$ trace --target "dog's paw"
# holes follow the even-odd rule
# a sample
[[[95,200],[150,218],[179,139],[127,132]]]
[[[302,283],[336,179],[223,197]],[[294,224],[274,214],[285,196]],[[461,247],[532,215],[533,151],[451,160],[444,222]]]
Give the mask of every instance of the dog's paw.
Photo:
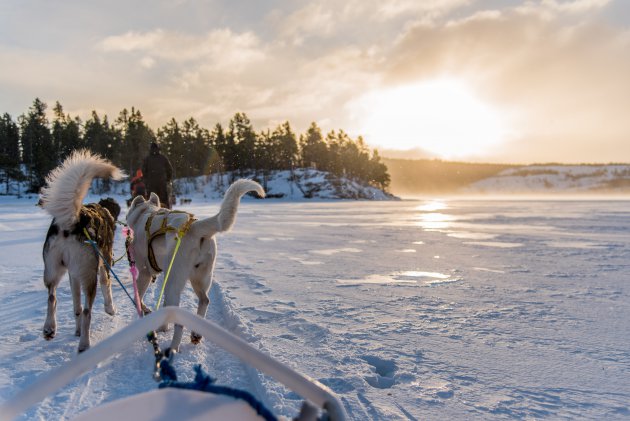
[[[192,332],[191,335],[191,343],[195,345],[199,344],[201,341],[202,337],[203,336],[195,332]]]
[[[151,313],[152,313],[151,309],[147,307],[143,302],[142,305],[142,309],[143,315],[147,315]]]
[[[43,332],[43,336],[45,340],[51,340],[55,337],[56,333],[56,330],[53,328],[48,327],[44,327]]]
[[[112,305],[113,306],[105,306],[105,311],[108,315],[113,316],[116,314],[116,307]]]
[[[87,344],[80,344],[78,348],[78,352],[79,354],[85,351],[90,348],[90,344],[89,343]]]

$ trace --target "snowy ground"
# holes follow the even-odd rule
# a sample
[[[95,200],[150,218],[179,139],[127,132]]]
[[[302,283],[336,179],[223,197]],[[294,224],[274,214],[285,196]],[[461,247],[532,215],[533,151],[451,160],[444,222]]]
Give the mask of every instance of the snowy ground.
[[[329,386],[340,395],[352,420],[527,419],[630,419],[630,201],[553,201],[427,200],[388,202],[285,202],[244,200],[234,231],[219,237],[219,254],[208,316],[266,352]],[[45,316],[46,294],[42,282],[41,246],[50,220],[32,201],[0,198],[0,401],[7,399],[47,370],[72,359],[77,349],[68,283],[63,281],[59,293],[57,338],[48,343],[40,335]],[[156,387],[151,377],[152,356],[148,344],[139,339],[124,355],[118,355],[31,410],[24,419],[65,419],[94,405]],[[199,362],[222,383],[249,389],[281,415],[294,416],[300,400],[272,381],[245,367],[206,341],[194,347],[186,339],[175,365],[182,376],[191,378],[193,364]],[[99,290],[93,321],[92,342],[98,342],[134,319],[133,309],[119,287],[113,286],[118,315],[106,316]],[[216,212],[218,202],[178,207],[203,216]],[[182,306],[192,309],[196,305],[191,289],[186,290]],[[158,292],[154,286],[147,295],[148,304],[154,305]],[[130,283],[125,264],[114,268]],[[115,254],[121,255],[123,241],[118,232]],[[170,340],[170,332],[161,336],[163,344]]]

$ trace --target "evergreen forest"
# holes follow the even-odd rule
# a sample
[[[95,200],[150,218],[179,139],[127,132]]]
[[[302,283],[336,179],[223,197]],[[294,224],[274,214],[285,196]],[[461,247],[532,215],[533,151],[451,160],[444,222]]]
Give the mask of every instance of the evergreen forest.
[[[390,183],[389,171],[376,150],[370,151],[361,137],[353,139],[342,130],[332,131],[324,135],[315,122],[303,134],[297,135],[287,121],[270,130],[256,131],[245,113],[237,112],[225,127],[218,122],[210,130],[200,126],[194,117],[179,123],[174,117],[156,131],[149,127],[138,108],[123,109],[113,122],[93,110],[90,117],[85,121],[65,113],[61,104],[56,102],[50,114],[46,103],[37,98],[26,112],[15,119],[7,113],[0,116],[0,182],[6,185],[3,193],[8,194],[11,181],[26,181],[30,192],[37,192],[45,183],[46,175],[76,149],[85,148],[106,158],[130,174],[140,168],[152,142],[158,143],[163,154],[169,158],[177,178],[192,177],[219,172],[231,172],[237,175],[249,174],[253,171],[255,176],[264,176],[274,170],[292,170],[298,167],[310,167],[385,189]]]

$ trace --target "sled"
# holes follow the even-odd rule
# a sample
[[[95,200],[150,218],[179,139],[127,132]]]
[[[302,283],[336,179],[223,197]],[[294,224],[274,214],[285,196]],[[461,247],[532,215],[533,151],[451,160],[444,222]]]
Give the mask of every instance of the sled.
[[[200,334],[208,340],[281,383],[305,399],[297,420],[306,421],[321,419],[322,414],[332,421],[344,421],[346,417],[345,411],[338,397],[328,388],[315,380],[311,379],[256,349],[240,338],[225,330],[216,324],[178,307],[165,307],[136,321],[84,352],[66,364],[56,368],[34,381],[31,385],[0,405],[0,421],[15,419],[41,400],[59,390],[78,377],[94,368],[101,362],[123,351],[140,338],[166,324],[176,323]],[[116,421],[132,420],[136,421],[151,420],[219,420],[242,421],[270,419],[245,400],[225,395],[185,389],[166,387],[130,396],[95,407],[77,415],[74,419],[96,421],[117,419]]]

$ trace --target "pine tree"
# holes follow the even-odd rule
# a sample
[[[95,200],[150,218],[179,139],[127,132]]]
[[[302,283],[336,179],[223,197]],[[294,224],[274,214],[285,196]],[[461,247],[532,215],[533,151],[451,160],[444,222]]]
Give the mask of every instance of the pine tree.
[[[184,142],[179,124],[173,117],[166,125],[157,131],[157,142],[161,145],[162,153],[169,158],[174,171],[179,176],[185,176],[187,164],[184,159],[184,155],[186,151],[186,146]]]
[[[276,159],[278,163],[278,169],[292,169],[295,165],[297,161],[298,151],[298,146],[295,135],[292,130],[288,121],[277,127],[272,136],[273,137],[277,138],[278,150]]]
[[[328,149],[325,141],[324,140],[320,129],[315,122],[312,122],[306,133],[300,136],[301,164],[305,167],[314,167],[318,169],[325,169],[328,156]]]
[[[57,165],[57,155],[53,145],[48,121],[46,117],[46,111],[47,105],[37,97],[27,114],[20,117],[21,134],[21,138],[23,149],[23,161],[28,170],[29,190],[37,193],[44,184],[46,175]]]
[[[139,168],[141,168],[144,157],[148,154],[150,143],[156,140],[154,133],[144,122],[140,111],[132,107],[130,114],[127,109],[123,109],[116,121],[116,125],[122,136],[122,153],[120,165],[127,170],[128,174],[133,174]]]
[[[5,194],[9,194],[10,179],[14,179],[18,181],[22,181],[22,175],[20,171],[20,142],[18,125],[14,122],[9,114],[5,113],[0,119],[0,170],[3,172],[5,185]]]
[[[267,185],[270,171],[275,168],[276,164],[274,160],[275,147],[273,138],[269,130],[267,130],[258,134],[257,149],[257,156],[259,160],[259,168],[262,172],[263,186],[264,190],[269,190]]]
[[[342,176],[344,173],[344,169],[342,159],[343,142],[344,140],[343,136],[339,137],[334,130],[327,134],[326,141],[328,148],[327,160],[323,169],[324,171],[328,171],[337,176]]]
[[[389,186],[391,180],[389,175],[385,164],[381,162],[381,159],[379,155],[378,150],[374,149],[373,154],[369,162],[369,181],[384,190]]]
[[[217,123],[209,136],[209,145],[214,149],[215,153],[210,163],[212,171],[221,173],[226,170],[226,159],[228,147],[227,140],[223,128],[220,123]]]
[[[62,161],[73,151],[83,146],[83,140],[80,132],[81,122],[78,117],[72,118],[68,115],[64,114],[62,105],[57,101],[53,109],[54,119],[52,129],[52,137],[53,147],[56,152],[56,158],[58,163]]]
[[[256,134],[250,121],[245,113],[236,113],[229,124],[228,143],[233,149],[232,161],[229,169],[234,170],[238,169],[241,173],[245,169],[256,169],[258,164],[255,154],[256,144]]]
[[[211,154],[213,151],[210,144],[210,135],[207,129],[201,128],[194,118],[190,118],[184,122],[183,127],[184,136],[187,140],[188,147],[187,154],[187,159],[190,164],[191,172],[191,176],[195,176],[204,175],[209,173],[209,163]]]

